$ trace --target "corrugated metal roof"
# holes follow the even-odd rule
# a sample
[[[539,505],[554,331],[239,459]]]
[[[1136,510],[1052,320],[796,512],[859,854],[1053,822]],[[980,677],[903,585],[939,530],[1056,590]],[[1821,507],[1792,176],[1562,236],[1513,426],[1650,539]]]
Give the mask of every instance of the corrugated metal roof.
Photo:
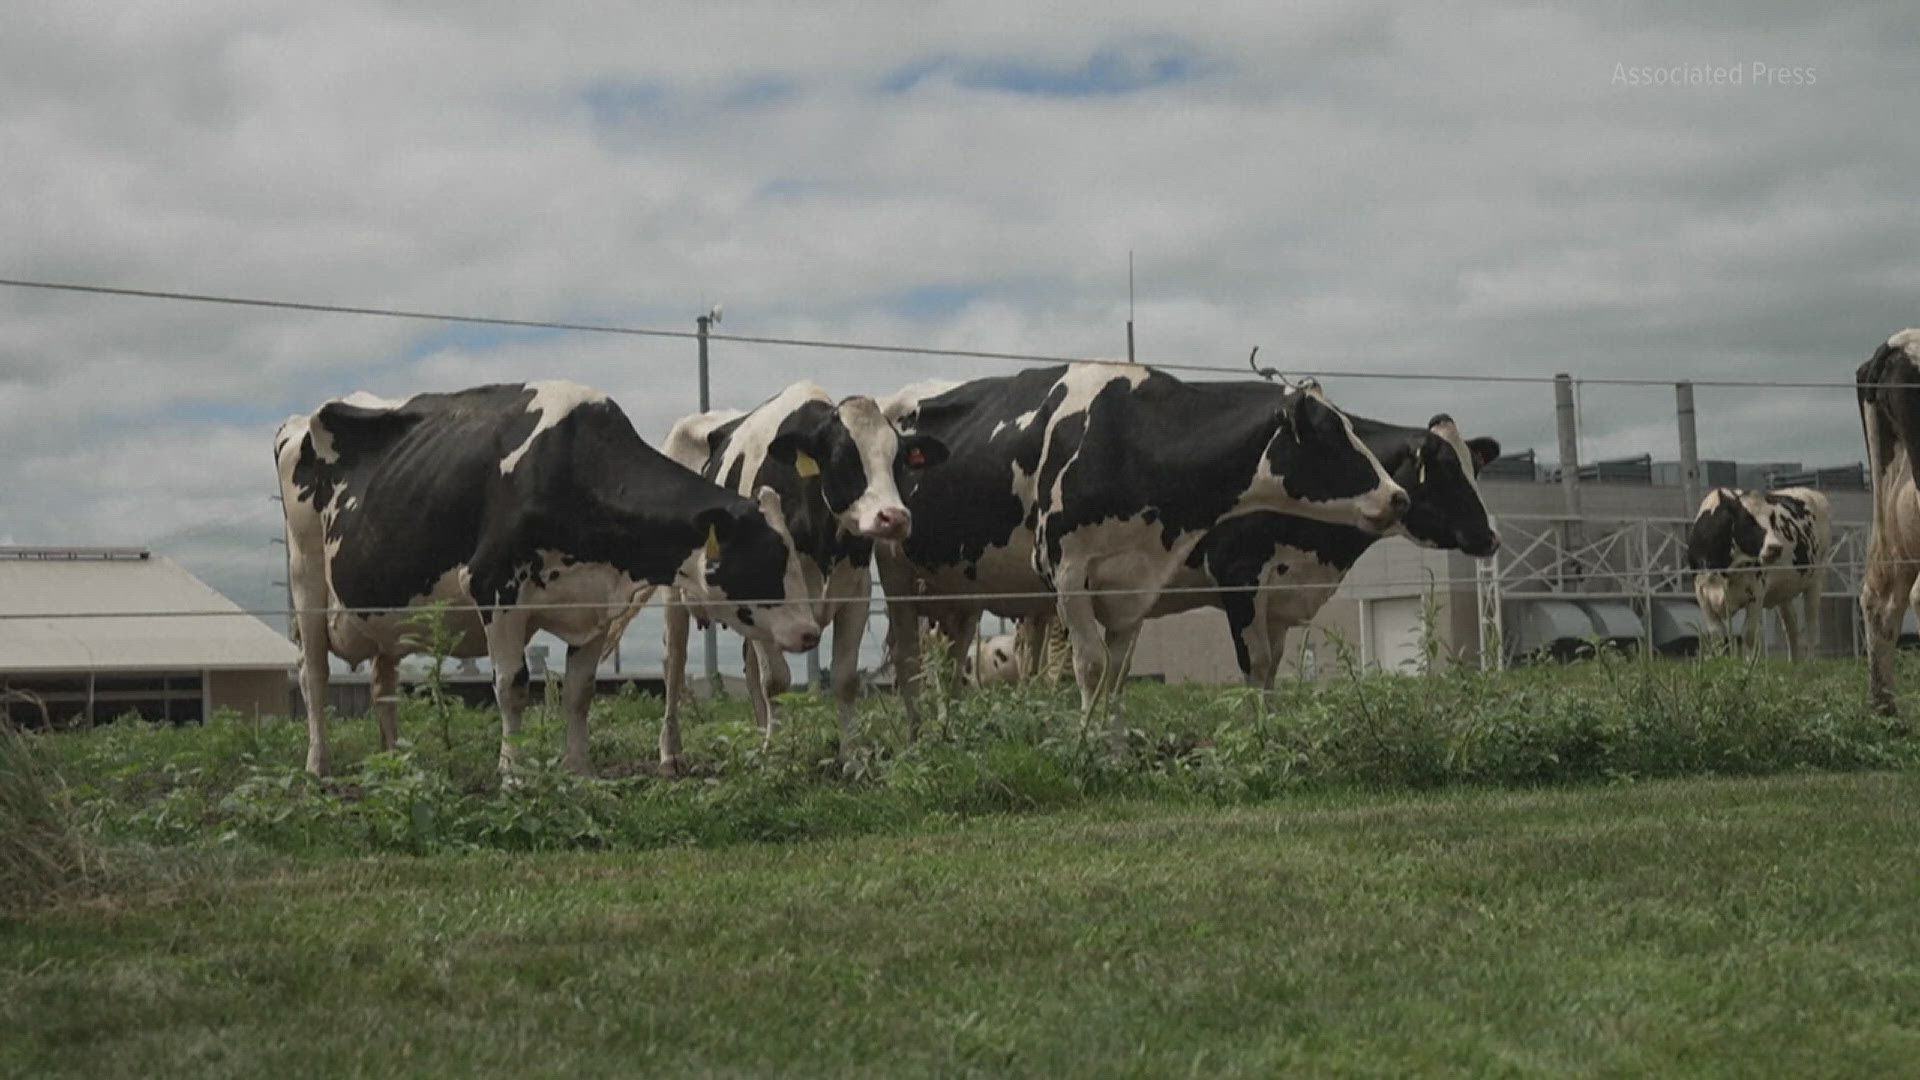
[[[0,617],[0,671],[35,672],[114,670],[286,669],[297,663],[298,650],[289,640],[168,559],[157,556],[144,559],[82,559],[0,558],[0,616],[51,614],[66,616],[96,612],[235,612],[230,615],[206,614],[39,618]]]

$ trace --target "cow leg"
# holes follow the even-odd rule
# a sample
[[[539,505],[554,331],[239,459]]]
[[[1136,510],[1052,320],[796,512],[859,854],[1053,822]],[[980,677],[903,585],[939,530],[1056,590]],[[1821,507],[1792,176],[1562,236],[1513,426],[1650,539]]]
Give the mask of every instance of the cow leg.
[[[1072,649],[1074,673],[1080,692],[1084,719],[1091,720],[1099,699],[1107,664],[1105,636],[1096,612],[1092,596],[1062,593],[1056,600],[1058,616],[1067,630]]]
[[[399,689],[398,670],[398,656],[380,652],[373,658],[370,673],[370,694],[372,707],[380,733],[382,749],[388,751],[396,750],[398,741],[397,722],[397,701]]]
[[[1744,607],[1745,615],[1742,631],[1742,654],[1751,659],[1760,655],[1765,609],[1757,597]]]
[[[1811,579],[1803,596],[1804,614],[1804,632],[1806,643],[1806,656],[1810,659],[1818,658],[1822,654],[1823,646],[1822,634],[1825,581],[1825,571],[1817,567],[1811,574]]]
[[[1047,668],[1046,646],[1052,619],[1042,613],[1037,613],[1021,619],[1015,633],[1017,671],[1022,682],[1030,681],[1040,678]]]
[[[686,696],[686,674],[691,616],[678,589],[667,593],[667,605],[664,612],[666,627],[665,635],[664,704],[659,739],[659,765],[662,775],[673,776],[680,770],[682,750],[679,722],[680,711]]]
[[[1804,643],[1802,639],[1802,623],[1798,597],[1794,597],[1779,606],[1779,612],[1787,640],[1789,662],[1798,662],[1804,658]]]
[[[1700,640],[1700,653],[1703,658],[1708,655],[1712,647],[1727,648],[1731,639],[1729,622],[1722,617],[1722,609],[1700,600],[1699,606],[1705,631]]]
[[[568,770],[579,775],[593,775],[589,746],[589,709],[596,690],[596,678],[599,661],[606,651],[607,636],[599,635],[584,643],[569,646],[563,690],[563,706],[567,716],[566,744],[563,761]]]
[[[967,658],[978,638],[978,631],[984,612],[979,610],[947,615],[937,623],[948,640],[949,656],[956,671],[965,671]]]
[[[869,605],[864,600],[850,599],[842,602],[832,617],[832,650],[830,680],[840,726],[839,754],[842,759],[852,750],[856,739],[855,708],[859,685],[859,650],[870,616]]]
[[[1284,658],[1285,642],[1292,626],[1280,620],[1274,619],[1269,622],[1267,635],[1270,646],[1265,668],[1259,674],[1259,689],[1272,690],[1276,682],[1278,670]]]
[[[496,697],[502,716],[502,738],[499,767],[503,777],[515,767],[517,753],[516,742],[521,730],[522,714],[527,702],[530,678],[525,659],[525,649],[529,634],[526,616],[514,611],[495,609],[486,625],[486,637],[490,662],[493,666]]]
[[[888,628],[887,634],[888,650],[894,673],[894,682],[907,721],[909,738],[917,737],[920,720],[916,684],[920,667],[920,637],[918,608],[909,598],[915,594],[912,570],[897,556],[889,556],[877,550],[875,560],[887,602]]]
[[[917,687],[921,665],[921,637],[918,614],[913,604],[889,601],[887,606],[889,623],[887,633],[888,651],[892,665],[895,690],[900,698],[908,727],[909,738],[916,738],[920,727],[920,714]]]
[[[299,669],[301,691],[305,707],[309,740],[305,770],[316,776],[326,776],[330,771],[330,753],[326,723],[329,665],[327,617],[324,611],[305,610],[296,614],[301,650]]]
[[[1254,594],[1243,592],[1227,592],[1220,595],[1221,605],[1227,619],[1236,661],[1241,670],[1244,684],[1257,687],[1257,674],[1264,660],[1265,648],[1265,626],[1254,600]]]
[[[775,722],[760,660],[760,645],[751,641],[745,641],[743,647],[743,665],[749,700],[756,724],[762,729],[764,741],[770,742],[774,731]]]
[[[1117,741],[1123,736],[1123,697],[1135,646],[1144,620],[1135,619],[1118,626],[1108,625],[1104,636],[1107,661],[1103,692],[1108,703],[1113,738]]]
[[[1888,550],[1882,545],[1882,538],[1876,530],[1868,557],[1860,604],[1865,627],[1869,674],[1869,694],[1873,709],[1885,715],[1894,715],[1896,711],[1893,684],[1895,646],[1920,569],[1897,552]]]

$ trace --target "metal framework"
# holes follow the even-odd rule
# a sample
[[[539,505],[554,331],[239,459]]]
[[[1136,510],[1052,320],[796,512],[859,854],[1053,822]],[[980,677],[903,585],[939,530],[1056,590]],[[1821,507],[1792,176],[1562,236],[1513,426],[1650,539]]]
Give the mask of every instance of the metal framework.
[[[1476,563],[1476,591],[1481,663],[1485,666],[1506,666],[1506,606],[1509,601],[1550,600],[1589,601],[1603,600],[1629,603],[1640,619],[1647,648],[1652,648],[1653,601],[1694,601],[1692,582],[1683,562],[1690,519],[1675,517],[1601,518],[1565,515],[1512,515],[1497,519],[1503,546],[1493,558]],[[1870,528],[1868,523],[1834,522],[1824,599],[1857,597],[1865,564]],[[1852,650],[1859,655],[1863,641],[1857,613],[1850,620]]]

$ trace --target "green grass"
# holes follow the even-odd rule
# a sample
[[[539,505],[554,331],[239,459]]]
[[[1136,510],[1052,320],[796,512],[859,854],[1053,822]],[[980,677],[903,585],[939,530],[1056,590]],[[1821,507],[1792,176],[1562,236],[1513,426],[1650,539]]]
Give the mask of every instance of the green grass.
[[[1062,813],[923,822],[914,831],[814,842],[637,851],[355,856],[271,853],[245,843],[121,850],[127,885],[93,902],[40,910],[0,924],[0,1075],[28,1076],[613,1075],[1904,1075],[1920,1058],[1920,780],[1909,773],[1628,784],[1534,791],[1324,792],[1235,807],[1112,799]]]
[[[175,845],[219,839],[287,851],[440,853],[473,850],[627,849],[838,837],[911,830],[980,814],[1071,809],[1119,797],[1198,805],[1244,805],[1304,791],[1610,783],[1678,776],[1741,776],[1812,770],[1904,769],[1920,763],[1920,738],[1865,710],[1857,664],[1632,663],[1613,660],[1570,667],[1412,679],[1382,676],[1283,687],[1268,700],[1242,691],[1139,685],[1127,697],[1128,736],[1121,748],[1082,726],[1072,690],[1010,687],[939,700],[918,739],[909,739],[897,699],[881,696],[862,703],[863,744],[843,767],[832,760],[836,727],[829,704],[809,695],[787,700],[788,722],[767,746],[736,700],[705,711],[686,726],[692,779],[666,782],[652,774],[659,699],[621,694],[596,701],[591,752],[602,775],[581,780],[558,769],[559,725],[537,708],[529,721],[520,784],[502,788],[495,771],[498,723],[492,710],[436,711],[416,699],[403,709],[404,749],[380,754],[370,720],[335,723],[337,778],[321,784],[302,774],[304,727],[295,721],[222,715],[205,725],[174,729],[129,722],[39,739],[89,832],[101,841]]]
[[[1637,663],[1610,658],[1570,667],[1287,685],[1272,696],[1146,685],[1130,692],[1123,745],[1082,728],[1070,690],[1025,687],[934,698],[920,737],[909,739],[896,699],[862,703],[863,744],[844,765],[833,761],[831,707],[801,695],[770,746],[730,701],[689,719],[690,779],[652,775],[659,701],[626,695],[596,701],[591,780],[558,769],[559,725],[535,709],[518,784],[500,785],[493,712],[405,705],[402,750],[380,753],[370,721],[336,723],[336,779],[305,777],[301,723],[227,715],[183,729],[131,722],[7,741],[0,783],[0,1075],[665,1075],[1894,1074],[1920,1057],[1920,743],[1911,726],[1866,712],[1857,664]]]

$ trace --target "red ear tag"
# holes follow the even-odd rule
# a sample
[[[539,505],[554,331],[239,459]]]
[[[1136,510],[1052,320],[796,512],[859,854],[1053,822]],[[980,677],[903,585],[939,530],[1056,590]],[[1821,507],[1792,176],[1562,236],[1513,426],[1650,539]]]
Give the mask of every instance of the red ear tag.
[[[917,448],[908,450],[907,463],[911,468],[920,468],[925,466],[926,462],[924,452]]]

